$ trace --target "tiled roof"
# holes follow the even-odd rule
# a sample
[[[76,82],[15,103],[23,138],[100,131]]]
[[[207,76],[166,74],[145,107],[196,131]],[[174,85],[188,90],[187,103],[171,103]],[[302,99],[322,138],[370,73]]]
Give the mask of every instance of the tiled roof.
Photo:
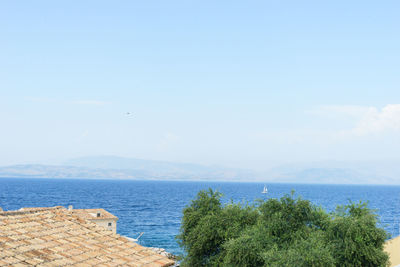
[[[102,219],[113,219],[117,220],[118,218],[112,214],[103,209],[74,209],[72,210],[73,214],[74,214],[82,218],[91,220]],[[100,216],[97,215],[99,214]]]
[[[169,266],[175,263],[166,257],[158,254],[147,248],[139,245],[94,223],[79,217],[62,207],[54,207],[50,208],[38,208],[13,211],[0,211],[0,266],[107,266]]]

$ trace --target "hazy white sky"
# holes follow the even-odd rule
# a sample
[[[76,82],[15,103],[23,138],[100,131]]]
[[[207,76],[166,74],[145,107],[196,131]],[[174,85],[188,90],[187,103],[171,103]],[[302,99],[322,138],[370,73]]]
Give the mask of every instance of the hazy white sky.
[[[23,163],[51,163],[74,157],[93,155],[113,155],[149,159],[188,162],[263,169],[273,164],[293,161],[399,159],[400,141],[400,33],[400,1],[126,1],[12,1],[0,2],[0,165]]]

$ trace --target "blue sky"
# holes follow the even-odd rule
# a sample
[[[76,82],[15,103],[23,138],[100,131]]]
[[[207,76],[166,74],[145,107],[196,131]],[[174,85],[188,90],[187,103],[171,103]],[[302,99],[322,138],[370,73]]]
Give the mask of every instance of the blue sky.
[[[75,157],[93,155],[109,155],[262,169],[272,165],[287,162],[333,160],[398,160],[400,121],[400,52],[400,22],[398,1],[117,1],[1,1],[0,7],[0,165],[23,163],[52,163]]]

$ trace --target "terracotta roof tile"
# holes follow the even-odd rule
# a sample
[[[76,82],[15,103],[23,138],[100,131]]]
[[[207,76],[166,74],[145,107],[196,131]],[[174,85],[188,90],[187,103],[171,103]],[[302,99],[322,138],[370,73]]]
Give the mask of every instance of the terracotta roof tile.
[[[118,218],[112,214],[103,209],[74,209],[70,212],[73,212],[71,213],[78,216],[81,218],[90,220],[113,219],[118,220]]]
[[[89,210],[83,217],[84,212],[77,210],[69,211],[62,207],[54,207],[50,208],[26,208],[16,211],[0,211],[0,266],[108,266],[172,266],[173,261],[112,232],[91,222],[94,213],[97,218],[118,218],[102,209]],[[102,216],[97,217],[98,210]],[[92,217],[85,217],[87,215]]]

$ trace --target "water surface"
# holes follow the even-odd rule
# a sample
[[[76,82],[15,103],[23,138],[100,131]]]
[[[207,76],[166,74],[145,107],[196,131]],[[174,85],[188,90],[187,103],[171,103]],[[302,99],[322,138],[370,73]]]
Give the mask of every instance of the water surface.
[[[23,207],[32,207],[65,206],[72,205],[76,208],[103,208],[119,217],[117,233],[131,237],[136,237],[140,232],[144,232],[139,243],[145,246],[153,246],[162,247],[173,253],[180,253],[181,250],[177,244],[175,238],[179,231],[182,210],[196,195],[199,190],[206,189],[210,187],[223,193],[224,195],[223,201],[245,201],[252,202],[257,199],[265,197],[272,198],[279,198],[286,194],[290,194],[292,188],[299,195],[330,211],[334,210],[337,205],[347,204],[349,200],[356,201],[369,201],[369,207],[377,210],[382,226],[395,237],[399,234],[400,212],[400,186],[378,186],[328,185],[276,184],[267,184],[269,194],[260,194],[265,184],[253,183],[200,182],[143,181],[51,179],[28,179],[0,178],[0,206],[5,210],[14,210]]]

